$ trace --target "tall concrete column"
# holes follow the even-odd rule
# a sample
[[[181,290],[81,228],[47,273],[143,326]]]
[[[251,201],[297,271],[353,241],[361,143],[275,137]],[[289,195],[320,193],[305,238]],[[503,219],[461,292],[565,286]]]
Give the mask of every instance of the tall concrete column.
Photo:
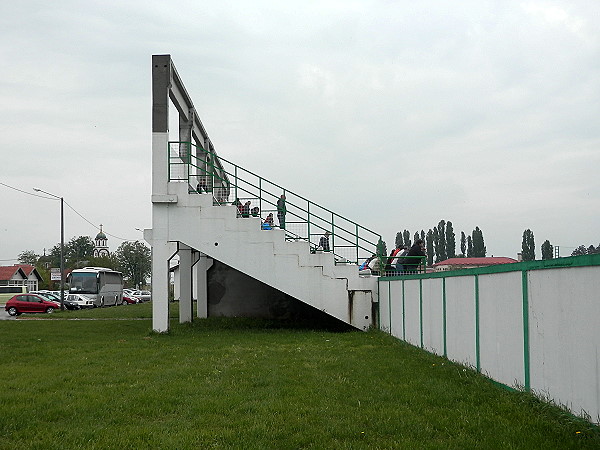
[[[172,244],[164,240],[157,240],[151,239],[152,230],[145,230],[145,239],[151,243],[152,247],[152,325],[154,331],[163,333],[169,331],[169,259],[172,254]]]
[[[207,271],[212,265],[212,260],[207,255],[201,254],[199,259],[195,266],[196,282],[197,314],[197,318],[208,318],[208,305],[207,286],[208,282]]]
[[[176,201],[175,197],[168,195],[168,112],[169,92],[171,76],[171,60],[169,55],[153,55],[152,60],[152,223],[152,229],[144,231],[144,238],[152,246],[152,258],[153,330],[157,332],[167,332],[169,328],[169,289],[170,283],[169,260],[173,254],[173,244],[169,243],[168,203]]]
[[[180,243],[178,252],[179,258],[179,284],[180,282],[179,290],[180,294],[179,303],[179,322],[182,323],[191,322],[193,317],[192,288],[192,251],[190,247]]]
[[[171,74],[171,61],[169,55],[153,55],[152,60],[153,67],[152,68],[152,195],[167,194],[168,172],[168,117],[169,89]]]

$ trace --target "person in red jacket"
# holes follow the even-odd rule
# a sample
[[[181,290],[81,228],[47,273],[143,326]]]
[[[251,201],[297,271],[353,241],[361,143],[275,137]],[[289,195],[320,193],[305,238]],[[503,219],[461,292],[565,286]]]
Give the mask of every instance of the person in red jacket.
[[[389,256],[386,264],[385,271],[387,276],[392,276],[396,275],[395,271],[396,261],[396,256],[397,256],[406,248],[402,245],[398,245],[395,249],[393,249]]]

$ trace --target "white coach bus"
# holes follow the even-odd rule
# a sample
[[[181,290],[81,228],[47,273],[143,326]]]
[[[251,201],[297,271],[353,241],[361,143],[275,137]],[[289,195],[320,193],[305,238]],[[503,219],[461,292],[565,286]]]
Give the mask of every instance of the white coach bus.
[[[71,272],[68,277],[68,281],[70,284],[70,293],[77,294],[81,294],[93,300],[94,306],[99,307],[115,305],[120,305],[123,301],[123,277],[122,273],[111,269],[99,267],[85,267],[81,269],[76,269]]]

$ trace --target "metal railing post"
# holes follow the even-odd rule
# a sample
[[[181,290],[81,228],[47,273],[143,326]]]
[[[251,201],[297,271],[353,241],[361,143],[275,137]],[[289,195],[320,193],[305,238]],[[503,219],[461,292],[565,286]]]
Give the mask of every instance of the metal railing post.
[[[259,177],[259,197],[258,199],[259,203],[258,208],[259,206],[259,214],[262,218],[262,177]]]
[[[333,212],[332,211],[331,218],[331,249],[334,254],[335,254],[335,236],[334,229],[335,231],[334,218],[335,216]]]
[[[356,263],[358,266],[359,262],[359,231],[358,224],[354,224],[356,225],[355,238],[356,236]]]
[[[309,247],[310,249],[311,239],[311,235],[310,230],[311,226],[310,217],[310,201],[308,201],[307,204],[307,232],[308,234],[307,239],[309,243]]]
[[[234,174],[235,186],[235,190],[234,201],[237,201],[238,197],[238,179],[237,170],[238,166],[236,165],[234,165]]]

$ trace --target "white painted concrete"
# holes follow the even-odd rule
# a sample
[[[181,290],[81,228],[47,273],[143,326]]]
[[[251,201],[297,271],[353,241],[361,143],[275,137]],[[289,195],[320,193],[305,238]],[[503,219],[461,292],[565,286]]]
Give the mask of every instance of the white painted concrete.
[[[192,287],[192,252],[191,248],[183,244],[179,244],[178,254],[179,256],[179,275],[178,279],[179,283],[179,322],[184,323],[191,322],[193,318]]]
[[[212,265],[212,260],[206,254],[200,254],[194,268],[195,268],[193,286],[194,284],[197,303],[197,318],[208,318],[208,312],[207,271]]]
[[[572,260],[564,262],[554,262],[555,267],[529,263],[514,264],[514,270],[505,272],[492,270],[488,273],[472,273],[445,275],[446,294],[446,335],[443,334],[443,285],[439,275],[419,279],[381,280],[380,285],[379,323],[382,329],[401,339],[406,328],[405,341],[421,347],[420,332],[424,333],[422,348],[441,355],[445,338],[448,359],[474,367],[479,365],[480,371],[495,380],[512,387],[525,388],[568,407],[573,413],[600,423],[600,265],[568,267]],[[422,318],[419,317],[419,282],[422,282]],[[478,314],[476,314],[476,297],[478,301]],[[523,272],[526,282],[523,290]]]
[[[381,300],[380,301],[381,305],[385,304],[392,312],[389,316],[389,321],[385,320],[389,327],[392,335],[401,339],[405,338],[403,332],[405,324],[405,318],[403,312],[403,307],[404,301],[403,297],[402,282],[389,282],[388,285],[389,296],[380,296]],[[381,317],[379,321],[383,323],[383,317],[388,317],[384,313],[380,313]]]
[[[491,376],[498,381],[511,387],[524,386],[523,325],[523,298],[521,286],[521,272],[509,272],[479,276],[480,363],[482,372]]]
[[[566,405],[577,414],[586,413],[599,422],[600,406],[600,266],[542,270],[529,272],[530,342],[531,368],[531,386],[534,391],[545,394],[559,403]]]
[[[420,346],[421,342],[420,307],[420,301],[419,280],[406,280],[404,288],[404,294],[405,326],[405,340],[410,343],[416,346]]]
[[[207,255],[235,269],[360,329],[365,330],[375,323],[372,310],[377,284],[375,277],[359,277],[357,265],[336,265],[332,253],[311,254],[307,243],[286,241],[284,230],[261,230],[259,218],[237,218],[235,206],[213,206],[211,194],[190,194],[185,183],[170,182],[167,187],[167,195],[177,198],[177,203],[156,201],[153,205],[153,223],[160,227],[163,238],[155,242],[179,242],[180,248],[189,248]],[[185,260],[185,271],[189,270],[191,259],[180,252],[180,265]],[[181,305],[188,311],[188,302],[181,287]],[[191,315],[185,312],[180,321],[191,321]],[[180,275],[180,282],[191,287],[189,280]],[[165,266],[159,262],[155,261],[157,271]],[[191,288],[186,287],[187,291],[191,297]],[[159,317],[167,314],[161,310]]]
[[[431,281],[423,284],[423,345],[425,349],[433,353],[440,355],[444,355],[443,316],[443,279],[432,279]]]
[[[380,315],[379,319],[379,328],[384,331],[396,336],[394,332],[391,329],[392,320],[391,313],[391,307],[389,304],[391,297],[390,288],[391,282],[388,281],[384,282],[379,282],[379,292],[380,302],[378,306]],[[382,315],[387,318],[384,324],[381,320]]]
[[[474,277],[454,277],[446,279],[447,343],[447,354],[448,358],[461,363],[472,367],[476,367],[475,311],[475,288]]]

